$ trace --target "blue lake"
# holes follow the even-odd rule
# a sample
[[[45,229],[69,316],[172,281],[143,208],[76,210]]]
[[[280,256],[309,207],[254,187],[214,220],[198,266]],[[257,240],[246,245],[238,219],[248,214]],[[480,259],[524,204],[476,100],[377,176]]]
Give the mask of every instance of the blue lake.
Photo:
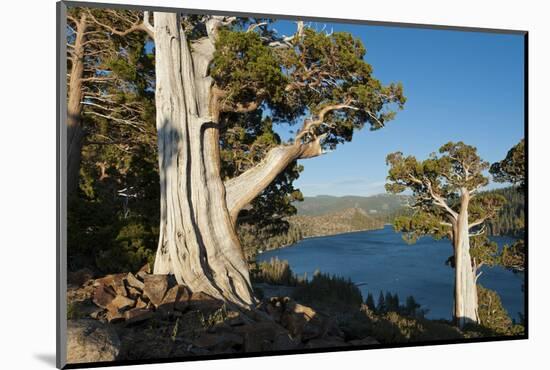
[[[402,302],[411,294],[428,312],[427,317],[433,319],[445,318],[450,319],[452,315],[454,282],[454,270],[444,263],[453,252],[449,240],[436,240],[426,237],[422,238],[415,244],[409,245],[403,241],[400,233],[394,232],[391,226],[386,226],[385,229],[306,239],[288,247],[259,254],[257,260],[264,261],[275,257],[288,261],[293,272],[299,275],[306,273],[311,277],[316,270],[349,278],[359,286],[365,299],[370,291],[377,302],[379,291],[397,293]],[[512,318],[519,320],[519,314],[524,312],[523,274],[516,274],[500,267],[489,268],[484,266],[478,283],[487,288],[497,291],[505,307]],[[492,237],[500,246],[513,243],[514,239],[506,237]]]

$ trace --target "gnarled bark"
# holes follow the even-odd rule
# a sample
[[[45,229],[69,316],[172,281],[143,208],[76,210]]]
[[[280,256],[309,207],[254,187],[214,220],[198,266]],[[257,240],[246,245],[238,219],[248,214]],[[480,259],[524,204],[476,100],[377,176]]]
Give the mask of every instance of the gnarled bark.
[[[306,143],[300,139],[293,144],[272,148],[262,162],[237,177],[223,184],[220,174],[219,131],[218,116],[228,107],[221,103],[224,94],[213,86],[212,78],[208,74],[208,68],[214,55],[216,35],[219,27],[234,20],[221,17],[209,17],[206,21],[208,36],[190,43],[181,27],[178,14],[154,12],[154,29],[149,32],[154,37],[156,57],[156,101],[160,180],[161,184],[161,217],[159,242],[154,269],[155,273],[174,274],[179,283],[188,285],[192,291],[203,291],[221,299],[243,306],[251,305],[254,301],[247,264],[235,231],[235,224],[239,211],[257,196],[290,164],[297,159],[314,157],[321,153],[322,134]],[[240,111],[253,109],[257,106],[252,103],[230,108]]]
[[[454,233],[455,237],[453,241],[454,246],[455,266],[455,300],[454,315],[459,327],[463,327],[468,323],[479,323],[478,308],[478,302],[476,280],[476,273],[470,253],[468,214],[468,209],[470,194],[466,191],[462,192],[460,211],[455,224],[456,229]]]
[[[254,300],[247,265],[226,206],[224,185],[220,176],[219,135],[217,124],[211,120],[210,104],[212,81],[206,72],[214,51],[213,39],[205,38],[193,44],[191,51],[177,14],[154,12],[154,35],[156,51],[156,98],[160,180],[161,184],[161,219],[159,244],[153,272],[174,274],[178,282],[188,285],[192,291],[203,291],[221,299],[243,306],[251,305]],[[209,24],[209,29],[215,30],[216,25]]]
[[[276,176],[287,168],[289,164],[298,159],[311,158],[322,154],[321,144],[322,136],[315,141],[305,144],[298,143],[291,145],[278,146],[271,149],[259,164],[246,171],[237,177],[229,180],[225,182],[227,206],[232,219],[235,224],[240,210],[260,194],[276,177]]]

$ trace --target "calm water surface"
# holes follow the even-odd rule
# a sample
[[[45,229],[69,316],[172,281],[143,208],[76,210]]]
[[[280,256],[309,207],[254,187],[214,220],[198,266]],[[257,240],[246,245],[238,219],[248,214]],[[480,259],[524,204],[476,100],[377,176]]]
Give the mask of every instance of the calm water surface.
[[[376,300],[380,291],[397,293],[402,302],[411,294],[428,312],[427,317],[433,319],[443,318],[450,319],[452,314],[454,282],[453,269],[444,263],[453,252],[449,240],[436,240],[426,237],[419,240],[416,244],[408,245],[403,240],[400,233],[395,233],[390,225],[383,229],[307,239],[299,242],[293,246],[263,253],[257,257],[259,261],[269,260],[273,257],[288,261],[293,271],[298,274],[312,276],[315,270],[346,277],[359,285],[365,299],[370,291]],[[512,318],[519,319],[518,313],[524,313],[524,296],[522,290],[523,274],[515,274],[500,267],[487,268],[482,266],[483,272],[478,281],[482,285],[499,293],[504,306]],[[492,237],[499,245],[510,244],[515,240],[507,237]]]

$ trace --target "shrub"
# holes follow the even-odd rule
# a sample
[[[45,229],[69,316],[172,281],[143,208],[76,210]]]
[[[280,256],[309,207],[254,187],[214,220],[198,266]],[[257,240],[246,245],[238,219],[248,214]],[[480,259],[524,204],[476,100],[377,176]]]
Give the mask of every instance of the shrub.
[[[74,320],[83,318],[87,316],[82,313],[80,308],[81,308],[80,304],[78,302],[72,301],[74,302],[68,302],[67,305],[67,312],[66,312],[68,321],[69,320]]]
[[[73,319],[77,319],[78,317],[79,316],[74,303],[72,302],[71,302],[67,304],[67,318],[68,320]]]
[[[481,327],[489,331],[483,331],[483,335],[519,335],[524,333],[524,327],[521,325],[515,325],[505,309],[497,292],[491,290],[478,285],[478,312]]]
[[[254,283],[266,283],[276,285],[284,285],[295,286],[297,281],[289,265],[287,260],[280,260],[277,258],[271,258],[269,262],[265,261],[261,262],[251,269],[251,277]]]
[[[414,318],[402,316],[395,312],[390,312],[381,316],[378,320],[374,321],[373,328],[374,335],[380,342],[409,342],[422,341],[445,340],[462,338],[463,334],[459,330],[449,323],[444,321],[433,321],[420,318]]]
[[[132,216],[125,218],[112,213],[112,209],[98,203],[77,200],[73,203],[68,216],[68,264],[69,270],[74,271],[86,267],[103,274],[124,271],[135,271],[148,262],[153,262],[158,239],[158,223],[139,216]]]
[[[111,248],[103,249],[97,254],[96,261],[96,265],[103,271],[107,272],[130,271],[136,271],[147,262],[151,264],[154,263],[155,250],[150,246],[155,246],[157,235],[150,230],[138,220],[130,220],[120,228]]]

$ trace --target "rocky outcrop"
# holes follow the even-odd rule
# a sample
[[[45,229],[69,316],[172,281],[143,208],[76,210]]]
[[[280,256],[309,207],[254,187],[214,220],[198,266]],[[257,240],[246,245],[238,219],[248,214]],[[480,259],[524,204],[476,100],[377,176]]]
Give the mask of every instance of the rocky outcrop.
[[[148,273],[149,269],[144,267],[135,275],[131,273],[115,274],[94,280],[92,284],[94,288],[92,298],[92,303],[105,310],[95,315],[98,319],[113,323],[125,321],[129,324],[140,322],[151,318],[154,312],[161,312],[167,315],[171,315],[176,311],[185,311],[189,303],[191,295],[187,288],[182,285],[177,285],[174,279],[168,275],[156,275]]]
[[[164,297],[169,288],[168,283],[168,275],[156,275],[144,274],[143,277],[143,285],[144,283],[143,292],[144,296],[156,307],[157,307],[161,304]]]
[[[142,359],[227,353],[248,353],[264,351],[286,351],[307,348],[325,348],[377,344],[371,337],[347,342],[334,319],[327,315],[286,297],[273,297],[265,299],[251,310],[241,310],[231,307],[203,292],[191,292],[185,285],[178,285],[171,276],[150,274],[149,269],[145,266],[137,273],[114,274],[86,282],[78,291],[72,291],[69,297],[80,299],[78,307],[87,307],[86,316],[96,319],[81,321],[97,323],[96,327],[108,328],[117,333],[121,343],[120,352],[114,355],[117,341],[113,338],[102,353],[105,358]],[[69,351],[73,357],[84,357],[86,342],[73,340]],[[107,333],[94,337],[107,338]],[[85,338],[86,334],[79,334],[79,338]],[[91,337],[91,343],[99,342]],[[84,343],[80,349],[77,343]],[[71,301],[73,307],[77,302]]]

